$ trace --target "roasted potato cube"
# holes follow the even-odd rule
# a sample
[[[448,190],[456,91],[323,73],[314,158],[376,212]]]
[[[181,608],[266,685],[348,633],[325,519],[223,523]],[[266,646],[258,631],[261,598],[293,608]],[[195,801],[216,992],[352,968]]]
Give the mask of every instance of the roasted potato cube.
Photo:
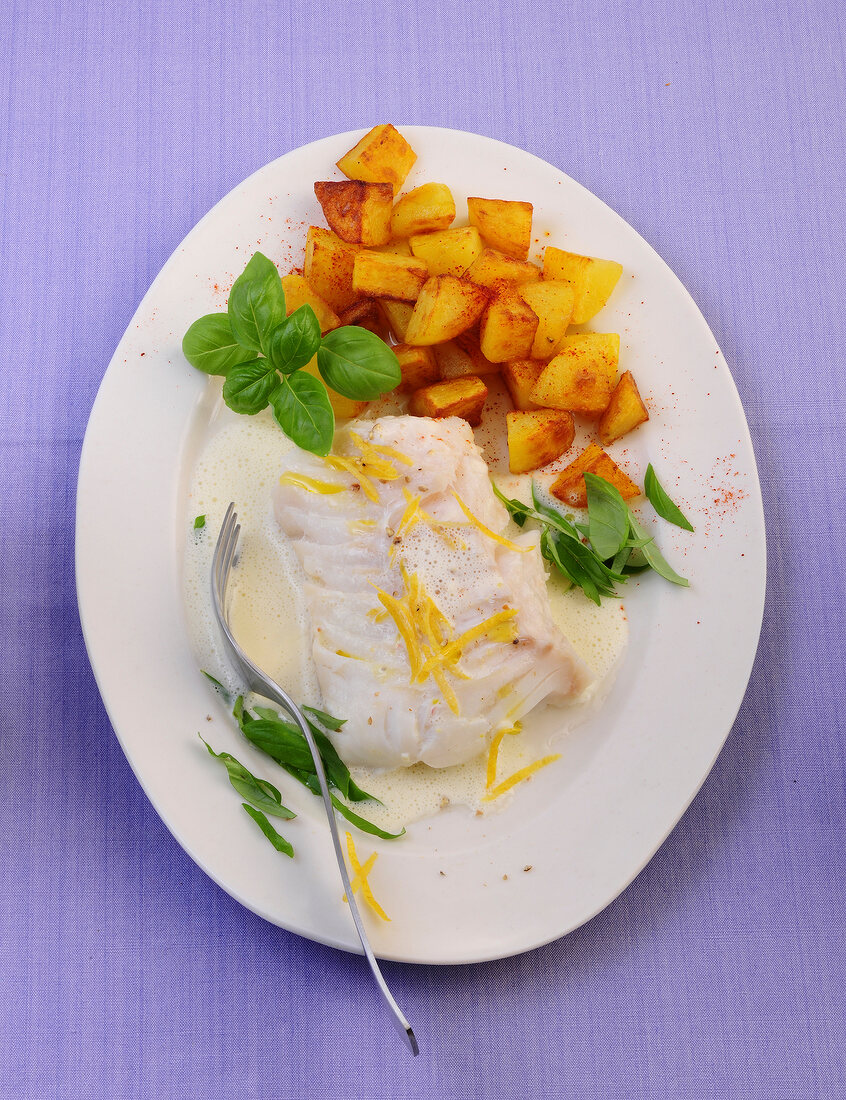
[[[358,417],[368,405],[367,401],[352,400],[338,393],[327,385],[329,399],[336,417],[344,419]],[[302,369],[316,377],[320,378],[316,356]]]
[[[353,290],[352,279],[357,247],[342,240],[329,230],[313,226],[308,229],[303,273],[312,290],[337,312],[352,304],[359,296]]]
[[[638,388],[630,371],[626,371],[621,376],[597,425],[600,441],[606,446],[649,419],[648,411],[639,393]]]
[[[508,200],[471,197],[468,201],[469,222],[478,228],[485,241],[494,248],[519,260],[527,260],[531,239],[531,234],[533,207],[531,203]]]
[[[509,360],[529,357],[539,320],[533,310],[517,292],[512,290],[502,290],[492,299],[482,318],[480,329],[480,347],[483,355],[492,362],[501,363]]]
[[[455,416],[465,418],[473,427],[480,422],[481,414],[487,395],[487,387],[478,376],[466,376],[441,382],[419,389],[412,394],[409,404],[409,412],[413,415],[440,418]]]
[[[477,257],[465,273],[465,278],[477,284],[490,288],[498,288],[506,284],[521,285],[540,280],[541,272],[538,266],[527,261],[518,260],[492,248],[485,248]]]
[[[640,489],[600,446],[593,442],[572,462],[563,470],[550,487],[550,492],[559,500],[574,507],[585,508],[587,504],[587,492],[583,474],[589,472],[602,477],[616,487],[624,498],[629,499],[640,494]]]
[[[538,316],[539,321],[530,355],[535,359],[548,360],[559,350],[572,316],[574,301],[574,293],[570,284],[562,281],[543,280],[535,283],[531,283],[520,288],[521,296]]]
[[[390,331],[377,302],[373,299],[362,299],[341,312],[339,318],[341,325],[353,325],[365,328],[377,335],[386,343],[390,343]]]
[[[619,357],[620,335],[588,333],[564,337],[560,351],[548,364],[539,377],[530,398],[541,407],[571,410],[591,418],[598,418],[608,405],[616,380]]]
[[[396,196],[417,158],[412,148],[392,124],[382,124],[374,127],[350,150],[337,162],[337,166],[349,179],[370,182],[389,182]]]
[[[330,228],[345,242],[372,246],[385,245],[391,238],[390,226],[393,203],[393,189],[389,183],[370,183],[353,180],[315,182],[314,190]]]
[[[364,250],[357,253],[354,263],[353,280],[353,291],[363,296],[415,301],[428,278],[428,270],[425,264],[418,260],[389,253]]]
[[[482,376],[500,372],[501,367],[500,363],[490,361],[481,351],[478,331],[474,329],[469,329],[454,339],[453,343],[470,358],[474,367],[472,373]]]
[[[411,248],[407,240],[391,240],[386,244],[374,247],[372,250],[382,252],[408,257],[412,256]]]
[[[534,411],[515,411],[506,413],[509,468],[512,473],[525,473],[546,465],[558,457],[572,445],[575,429],[572,414],[563,411],[542,409]]]
[[[385,320],[396,342],[404,342],[409,322],[415,307],[411,303],[384,299],[380,299],[378,304]]]
[[[516,409],[523,411],[536,410],[539,406],[530,399],[533,388],[545,366],[543,362],[532,359],[520,359],[504,363],[501,368],[502,376]]]
[[[439,379],[449,379],[477,374],[473,360],[466,350],[460,347],[456,339],[444,342],[433,346],[433,352],[439,372]]]
[[[407,238],[411,235],[446,229],[454,221],[456,213],[455,202],[449,189],[445,184],[435,183],[426,183],[409,192],[396,201],[390,220],[391,235],[396,238]]]
[[[591,319],[607,302],[622,273],[622,265],[616,262],[572,253],[550,246],[544,251],[543,270],[545,279],[569,281],[573,286],[575,297],[572,324],[582,324]]]
[[[487,304],[488,294],[484,289],[450,275],[431,277],[426,283],[420,293],[406,331],[405,342],[416,345],[432,345],[452,339],[471,327],[478,319]]]
[[[402,377],[399,390],[405,392],[419,389],[438,381],[440,377],[438,364],[433,350],[427,347],[416,347],[405,344],[399,344],[392,348],[399,361]]]
[[[430,275],[446,275],[461,276],[484,249],[478,230],[474,227],[459,227],[423,234],[416,234],[410,238],[411,249],[415,256],[427,263]]]
[[[337,327],[341,323],[337,314],[311,287],[304,276],[293,273],[283,277],[281,281],[285,295],[287,315],[289,315],[306,303],[310,305],[316,314],[322,334]]]

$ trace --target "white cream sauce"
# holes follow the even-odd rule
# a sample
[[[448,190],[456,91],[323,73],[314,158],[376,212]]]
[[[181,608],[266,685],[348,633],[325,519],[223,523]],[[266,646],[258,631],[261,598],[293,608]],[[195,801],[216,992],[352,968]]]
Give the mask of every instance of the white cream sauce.
[[[242,529],[239,556],[232,583],[231,622],[236,638],[252,659],[302,703],[321,707],[321,699],[310,651],[310,628],[302,589],[303,573],[294,553],[279,530],[272,512],[271,493],[285,467],[285,456],[293,447],[267,411],[254,417],[237,416],[223,406],[211,426],[190,485],[185,522],[189,532],[184,560],[184,590],[190,634],[200,665],[234,692],[240,691],[237,676],[226,661],[213,618],[209,578],[215,541],[229,501],[235,501]],[[567,591],[553,576],[547,585],[553,617],[598,679],[579,702],[568,707],[539,707],[527,717],[522,734],[503,738],[498,757],[497,783],[556,747],[554,742],[600,704],[611,684],[627,642],[626,614],[620,601],[604,600],[599,608],[577,590]],[[361,804],[361,812],[380,826],[391,829],[432,814],[451,803],[484,813],[508,803],[508,795],[485,803],[487,753],[473,761],[453,768],[434,769],[422,764],[389,772],[358,768],[352,770],[357,783],[380,799],[384,805]],[[507,495],[529,500],[531,477],[497,473],[496,482]],[[205,527],[195,531],[192,525],[197,515],[205,515]]]

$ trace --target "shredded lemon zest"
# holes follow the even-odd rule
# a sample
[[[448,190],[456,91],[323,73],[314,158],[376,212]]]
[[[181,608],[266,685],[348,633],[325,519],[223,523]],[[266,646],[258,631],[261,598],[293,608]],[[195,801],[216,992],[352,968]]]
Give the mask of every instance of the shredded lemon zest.
[[[495,533],[478,519],[470,510],[460,498],[457,493],[453,492],[453,496],[472,525],[479,529],[482,533],[493,540],[509,549],[522,553],[528,553],[533,547],[522,547],[508,539]]]
[[[377,588],[376,590],[378,598],[395,622],[399,633],[406,647],[411,671],[411,677],[412,683],[421,664],[420,648],[407,608],[404,603],[393,596]]]
[[[495,733],[491,741],[489,751],[486,774],[486,789],[491,788],[495,781],[499,749],[503,740],[506,735],[518,735],[522,730],[522,725],[518,722],[512,726],[502,728]]]
[[[353,895],[360,889],[363,898],[370,909],[384,921],[390,922],[390,919],[375,898],[368,880],[368,876],[377,860],[378,853],[374,852],[362,865],[357,855],[352,835],[347,831],[345,834],[348,857],[353,873],[350,885]],[[347,900],[346,894],[343,900]]]
[[[353,655],[348,652],[341,649],[336,649],[336,655],[346,658],[351,659],[359,660],[363,660],[364,658]]]
[[[366,441],[356,433],[350,431],[350,438],[361,453],[365,461],[372,461],[375,455],[378,462],[380,456],[386,456],[409,466],[415,464],[411,458],[398,450],[390,446]]]
[[[367,617],[378,623],[384,621],[388,616],[388,611],[385,609],[371,608],[367,613]]]
[[[374,520],[363,519],[365,520],[357,520],[349,521],[348,525],[351,531],[371,529],[377,525]]]
[[[432,673],[432,669],[438,664],[444,664],[458,659],[466,647],[483,636],[495,632],[497,641],[512,641],[516,636],[516,625],[511,622],[517,614],[517,609],[509,608],[496,613],[451,641],[423,665],[418,674],[418,679],[422,680]],[[504,632],[500,628],[507,623],[511,623],[510,629]]]
[[[490,801],[497,798],[544,767],[560,758],[560,754],[551,754],[519,770],[495,787],[487,792],[483,797],[483,801]]]
[[[441,691],[447,704],[452,712],[457,716],[460,714],[460,710],[458,700],[454,691],[447,681],[444,670],[440,668],[434,668],[432,675]]]
[[[380,498],[377,489],[371,480],[362,469],[362,463],[358,460],[345,456],[328,455],[324,460],[329,467],[348,473],[358,481],[365,495],[374,502],[378,503]]]
[[[289,472],[282,475],[279,479],[279,484],[291,484],[312,493],[327,495],[340,493],[346,491],[346,486],[339,484],[327,482],[312,478],[307,475]]]

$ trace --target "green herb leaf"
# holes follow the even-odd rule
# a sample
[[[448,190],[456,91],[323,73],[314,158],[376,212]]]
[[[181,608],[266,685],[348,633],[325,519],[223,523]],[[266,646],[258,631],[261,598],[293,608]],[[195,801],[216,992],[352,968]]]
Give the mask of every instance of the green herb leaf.
[[[225,402],[234,412],[250,415],[254,415],[266,408],[276,387],[279,383],[279,376],[267,358],[260,358],[236,366],[231,369],[224,383],[223,396]]]
[[[228,315],[224,313],[216,313],[203,316],[193,323],[185,334],[182,344],[183,353],[190,364],[206,374],[226,376],[232,367],[250,358],[249,352],[235,340]]]
[[[242,732],[249,741],[283,766],[289,766],[305,772],[312,772],[314,768],[310,750],[300,730],[295,726],[282,720],[263,717],[241,723]]]
[[[312,307],[305,303],[272,330],[268,342],[268,356],[276,369],[286,374],[290,374],[306,365],[318,351],[321,341],[320,324]]]
[[[397,839],[404,835],[406,831],[404,827],[399,833],[392,833],[384,830],[363,818],[342,803],[332,794],[331,800],[334,807],[343,817],[363,832],[386,840]]]
[[[221,761],[226,767],[231,785],[241,797],[246,799],[255,806],[274,816],[286,819],[293,819],[297,815],[282,804],[280,791],[269,782],[256,777],[232,755],[226,752],[218,753],[199,735],[211,756]]]
[[[694,528],[663,488],[659,481],[650,462],[647,468],[644,480],[644,488],[645,494],[659,516],[683,529],[693,532]]]
[[[243,808],[256,823],[276,850],[292,858],[294,854],[293,846],[279,834],[264,814],[247,803],[242,803]]]
[[[630,514],[631,529],[636,538],[646,540],[639,551],[650,567],[661,576],[675,584],[682,586],[689,586],[689,581],[675,572],[663,556],[649,533],[638,521],[634,516]]]
[[[335,732],[339,732],[346,723],[347,719],[338,719],[321,710],[305,705],[304,705],[300,708],[305,712],[312,715],[325,727]]]
[[[344,396],[354,400],[371,400],[395,388],[401,381],[399,362],[395,354],[378,336],[366,329],[355,326],[344,326],[329,332],[323,339],[317,355],[320,374],[329,386]]]
[[[605,479],[589,472],[585,472],[584,477],[586,485],[589,523],[588,538],[593,549],[602,561],[614,558],[626,541],[630,528],[628,508],[618,489]]]
[[[518,526],[523,527],[527,519],[531,513],[531,508],[519,500],[506,498],[493,481],[492,488],[494,493],[507,509],[511,518]]]
[[[298,372],[282,378],[281,383],[270,396],[270,402],[276,419],[285,433],[301,448],[321,456],[327,455],[331,447],[334,434],[334,415],[325,386],[320,380],[309,374]]]
[[[203,529],[206,523],[206,515],[204,514],[196,517],[193,524],[193,528],[196,530]]]
[[[286,318],[285,298],[280,276],[274,264],[260,252],[256,252],[233,285],[228,302],[228,316],[232,332],[238,342],[254,352],[262,351],[267,354],[267,343],[273,329]]]
[[[206,677],[227,703],[231,702],[231,694],[224,686],[221,682],[205,670],[201,670],[202,674]]]

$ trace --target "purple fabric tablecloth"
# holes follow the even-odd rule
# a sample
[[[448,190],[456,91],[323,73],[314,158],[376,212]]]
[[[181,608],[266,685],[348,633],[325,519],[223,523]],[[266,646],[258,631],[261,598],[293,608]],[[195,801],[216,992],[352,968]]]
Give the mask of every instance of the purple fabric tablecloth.
[[[837,0],[771,3],[507,0],[476,4],[312,3],[9,0],[0,15],[0,194],[2,198],[2,571],[3,795],[0,804],[0,1091],[3,1098],[376,1098],[528,1097],[816,1100],[846,1096],[844,984],[844,463],[844,6]],[[324,135],[388,120],[468,129],[519,145],[565,170],[618,210],[669,262],[696,299],[733,369],[756,447],[768,521],[769,583],[762,640],[748,693],[726,748],[693,805],[651,863],[616,902],[579,931],[540,950],[498,963],[446,969],[387,965],[388,977],[420,1036],[425,1052],[412,1062],[387,1030],[361,961],[279,931],[247,912],[198,871],[160,822],[127,766],[99,699],[79,629],[74,589],[73,542],[76,469],[88,412],[112,352],[150,281],[194,222],[243,177],[280,154]]]

